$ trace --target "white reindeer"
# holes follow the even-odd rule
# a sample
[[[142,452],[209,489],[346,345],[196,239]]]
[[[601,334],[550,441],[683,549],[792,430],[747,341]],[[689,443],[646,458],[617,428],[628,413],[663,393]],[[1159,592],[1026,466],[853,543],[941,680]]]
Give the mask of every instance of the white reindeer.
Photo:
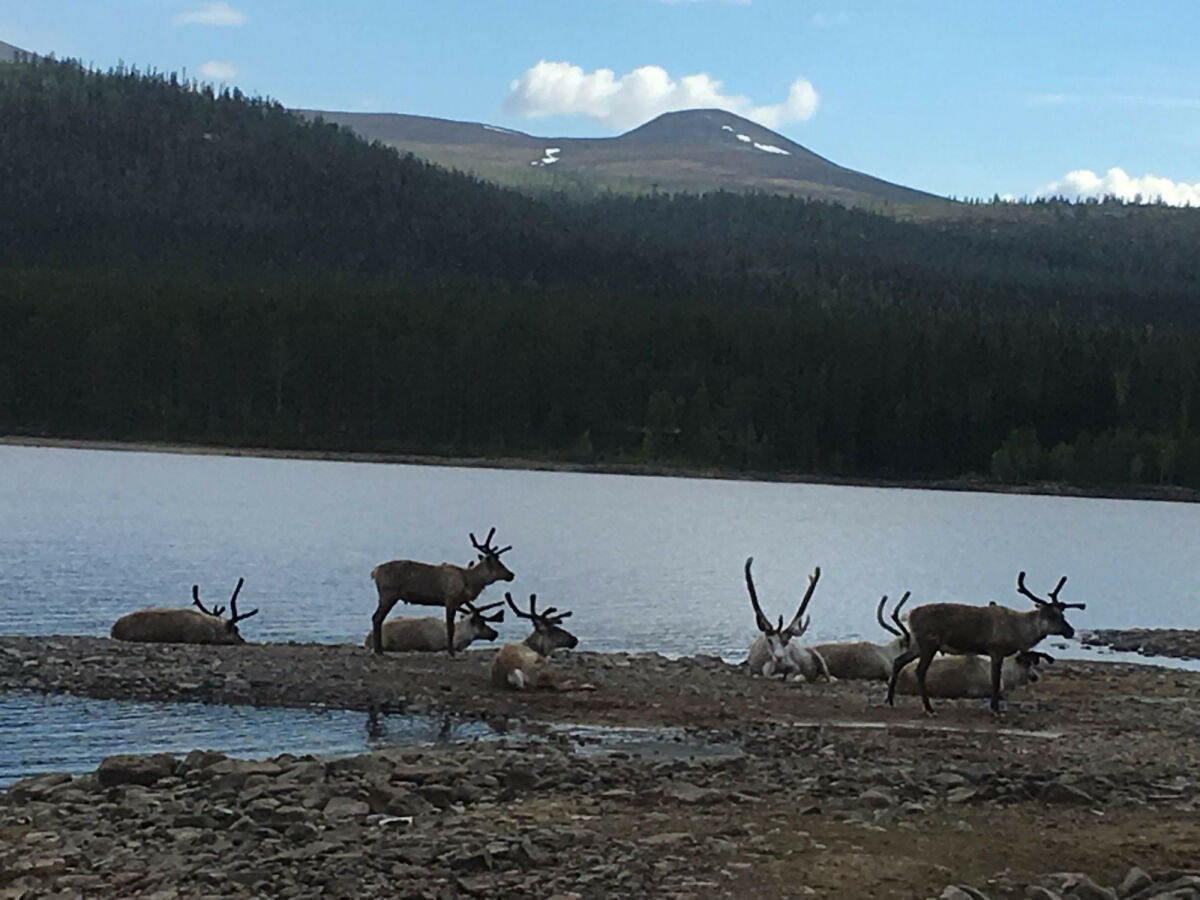
[[[926,674],[926,691],[929,696],[946,699],[975,698],[990,697],[992,692],[990,659],[977,655],[951,655],[934,658]],[[1001,679],[1001,694],[1007,695],[1017,688],[1036,681],[1040,678],[1037,668],[1041,663],[1053,663],[1053,657],[1038,651],[1024,651],[1003,659]],[[902,694],[915,695],[921,691],[916,676],[917,661],[912,661],[901,670],[897,683],[897,691]]]
[[[372,647],[375,653],[383,653],[382,626],[388,614],[398,601],[419,605],[440,606],[445,608],[446,647],[451,656],[455,653],[455,617],[459,608],[474,601],[485,587],[496,581],[513,581],[514,575],[500,560],[501,554],[510,550],[512,546],[496,549],[490,543],[496,529],[492,527],[482,545],[470,534],[471,543],[479,553],[477,562],[465,567],[447,563],[436,565],[404,559],[383,563],[373,569],[371,575],[378,590],[378,606],[372,617],[373,633]]]
[[[396,616],[385,621],[382,630],[384,651],[415,652],[437,652],[447,649],[447,634],[443,620],[437,617],[404,617]],[[466,614],[457,621],[454,638],[456,652],[463,650],[475,640],[494,641],[499,634],[489,623],[503,621],[503,610],[491,615],[484,615],[488,610],[502,605],[503,600],[477,608],[468,602],[460,608],[460,613]],[[369,632],[364,639],[364,646],[370,649],[374,646],[374,632]]]
[[[910,638],[899,618],[899,612],[911,594],[906,591],[890,615],[898,627],[890,626],[884,622],[883,611],[888,598],[885,594],[877,606],[877,621],[885,630],[894,635],[893,640],[883,643],[860,641],[819,644],[812,647],[825,661],[832,676],[842,679],[855,680],[889,680],[894,660],[909,647]]]
[[[231,618],[222,618],[225,607],[217,606],[210,611],[200,601],[197,584],[192,587],[193,603],[198,609],[182,608],[148,608],[124,615],[115,622],[110,632],[113,639],[134,642],[188,643],[199,644],[244,644],[236,624],[257,614],[258,608],[240,616],[236,609],[236,600],[245,580],[240,577],[229,602]]]
[[[780,615],[778,627],[772,625],[761,610],[751,574],[752,557],[748,557],[744,567],[745,579],[760,636],[755,639],[749,650],[747,662],[751,674],[769,677],[777,673],[784,679],[791,677],[795,680],[802,677],[810,683],[820,675],[828,681],[834,680],[821,654],[808,647],[802,647],[797,639],[805,633],[810,623],[804,614],[820,576],[820,568],[816,567],[809,577],[808,587],[796,613],[786,627]]]

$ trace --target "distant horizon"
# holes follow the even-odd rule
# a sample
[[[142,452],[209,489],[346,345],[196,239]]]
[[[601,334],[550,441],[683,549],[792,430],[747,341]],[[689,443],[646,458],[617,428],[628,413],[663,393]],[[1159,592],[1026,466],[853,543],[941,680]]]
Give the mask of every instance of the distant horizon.
[[[1131,12],[1113,0],[1066,0],[1053,6],[1018,0],[1000,9],[943,0],[916,0],[906,6],[847,0],[820,7],[783,0],[600,0],[566,10],[549,0],[480,4],[468,0],[413,0],[404,4],[349,0],[339,6],[274,0],[41,0],[36,5],[0,0],[0,41],[105,71],[121,62],[141,70],[175,72],[299,109],[408,115],[493,125],[533,136],[598,138],[618,136],[669,111],[716,108],[742,116],[849,169],[940,196],[962,198],[1159,198],[1172,205],[1200,204],[1200,66],[1183,23],[1195,15],[1188,0],[1160,0]]]

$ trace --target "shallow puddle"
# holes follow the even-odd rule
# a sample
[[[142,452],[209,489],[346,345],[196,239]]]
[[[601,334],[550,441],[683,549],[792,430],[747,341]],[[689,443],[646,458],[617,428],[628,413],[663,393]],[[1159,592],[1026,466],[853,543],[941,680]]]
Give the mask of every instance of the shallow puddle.
[[[446,716],[385,715],[375,718],[355,711],[101,700],[61,695],[12,692],[0,694],[0,788],[30,774],[65,771],[75,774],[91,773],[105,756],[122,753],[141,754],[159,752],[184,754],[194,749],[212,749],[242,758],[261,759],[284,753],[332,756],[353,755],[388,746],[416,746],[494,738],[498,735],[484,721]]]

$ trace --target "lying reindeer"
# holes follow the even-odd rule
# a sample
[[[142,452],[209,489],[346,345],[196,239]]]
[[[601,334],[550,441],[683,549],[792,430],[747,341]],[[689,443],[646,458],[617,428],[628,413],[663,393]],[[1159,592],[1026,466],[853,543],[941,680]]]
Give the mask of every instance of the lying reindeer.
[[[975,655],[952,655],[934,658],[926,674],[926,691],[929,696],[946,699],[991,697],[991,668],[988,658]],[[1037,651],[1023,651],[1003,660],[1001,679],[1001,691],[1004,696],[1025,684],[1036,682],[1040,677],[1036,667],[1043,663],[1053,663],[1053,656]],[[918,663],[914,661],[902,668],[897,684],[897,692],[911,696],[920,692],[915,672]]]
[[[446,648],[452,656],[457,648],[455,640],[455,617],[459,608],[474,601],[485,587],[496,581],[513,581],[514,575],[500,560],[501,554],[510,550],[512,546],[496,549],[490,544],[496,529],[492,527],[482,545],[470,534],[471,543],[479,553],[478,560],[465,568],[447,562],[437,565],[401,559],[383,563],[373,569],[371,575],[378,589],[378,606],[372,617],[373,631],[372,647],[375,653],[383,653],[382,627],[388,614],[398,601],[419,605],[443,606],[445,610]]]
[[[772,625],[761,610],[751,574],[752,557],[748,557],[744,569],[746,584],[761,635],[755,639],[749,650],[747,661],[751,675],[760,674],[768,678],[777,672],[786,680],[789,676],[802,677],[810,683],[822,674],[827,681],[834,681],[822,655],[811,648],[801,646],[797,639],[808,629],[809,623],[804,614],[820,576],[820,568],[816,567],[809,577],[808,587],[797,611],[786,628],[780,615],[778,627]]]
[[[525,613],[517,607],[510,594],[506,592],[505,599],[517,617],[531,620],[534,630],[523,642],[515,642],[504,645],[493,660],[490,676],[493,684],[498,687],[518,690],[539,688],[550,689],[565,689],[566,685],[561,683],[549,663],[550,656],[557,649],[571,649],[578,645],[578,639],[560,624],[573,613],[569,612],[559,613],[556,607],[552,607],[539,614],[536,609],[536,594],[530,594],[529,612]]]
[[[913,640],[909,648],[894,661],[886,701],[892,706],[899,673],[912,660],[920,658],[915,674],[926,714],[932,714],[925,679],[936,653],[980,654],[991,658],[991,710],[998,715],[1003,661],[1007,657],[1029,649],[1050,634],[1071,638],[1075,631],[1065,619],[1064,611],[1069,608],[1086,609],[1086,604],[1060,602],[1057,597],[1067,579],[1064,575],[1046,600],[1033,595],[1024,585],[1025,572],[1020,572],[1017,581],[1018,591],[1036,604],[1036,609],[1020,612],[994,604],[984,607],[947,603],[929,604],[912,610],[909,616],[909,626]]]
[[[122,641],[209,644],[235,644],[244,643],[236,624],[259,613],[257,608],[241,616],[236,609],[236,601],[245,579],[240,577],[229,602],[230,619],[221,618],[225,607],[217,606],[210,611],[200,601],[197,584],[192,587],[193,602],[199,611],[188,608],[148,608],[124,615],[115,622],[111,630],[111,637]]]
[[[890,677],[894,660],[909,647],[910,638],[899,619],[899,612],[911,594],[906,591],[891,613],[891,617],[898,627],[894,628],[884,622],[883,611],[888,598],[885,594],[877,606],[877,620],[884,629],[895,636],[891,641],[884,643],[862,641],[831,643],[815,645],[812,650],[823,658],[832,676],[841,679],[887,681]]]
[[[406,652],[436,652],[447,649],[447,634],[443,620],[437,617],[414,618],[397,616],[384,621],[382,630],[384,650]],[[460,651],[476,640],[494,641],[499,634],[489,623],[503,621],[503,610],[489,616],[483,613],[503,604],[503,600],[477,608],[469,603],[463,604],[459,611],[466,614],[457,621],[454,638],[456,651]],[[364,647],[373,648],[374,636],[372,631],[364,638]]]

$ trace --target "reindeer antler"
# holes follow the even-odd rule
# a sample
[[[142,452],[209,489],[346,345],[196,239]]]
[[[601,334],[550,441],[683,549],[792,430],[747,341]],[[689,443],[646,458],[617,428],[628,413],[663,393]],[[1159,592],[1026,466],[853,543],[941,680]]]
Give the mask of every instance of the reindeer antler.
[[[877,607],[877,620],[880,626],[888,632],[897,637],[901,637],[901,632],[895,628],[885,623],[883,616],[883,610],[888,598],[886,594],[882,596]]]
[[[483,615],[485,612],[498,606],[502,606],[505,601],[497,601],[492,603],[477,607],[469,601],[463,604],[460,608],[460,612],[465,612],[469,615],[478,615],[486,621],[491,622],[503,622],[504,610],[502,610],[490,616]]]
[[[771,634],[783,630],[782,616],[780,616],[778,630],[774,628],[763,613],[759,604],[751,573],[751,568],[753,557],[748,557],[744,567],[745,579],[751,602],[756,618],[756,624],[759,630],[765,634]]]
[[[900,611],[911,595],[911,591],[906,591],[901,598],[892,611],[891,618],[896,624],[905,639],[911,642],[911,634],[905,626],[899,615]]]
[[[216,606],[211,610],[207,609],[200,600],[198,586],[194,584],[192,589],[193,603],[205,614],[219,617],[223,614],[225,607],[221,606]]]
[[[244,578],[240,577],[231,597],[230,604],[231,617],[230,622],[231,625],[235,623],[246,619],[258,613],[258,607],[250,612],[243,615],[238,614],[236,608],[236,600],[244,583]]]
[[[489,531],[482,545],[476,539],[473,533],[469,533],[469,535],[472,545],[482,554],[494,557],[498,557],[503,553],[513,549],[511,545],[498,549],[491,547],[491,541],[497,529],[493,526]]]
[[[817,583],[820,577],[820,567],[817,566],[809,577],[809,582],[807,590],[795,615],[788,625],[786,630],[790,631],[794,637],[800,635],[807,629],[808,623],[804,621],[804,614],[814,592]]]
[[[505,599],[512,610],[518,617],[528,619],[546,626],[559,625],[566,618],[572,615],[571,611],[557,613],[557,607],[551,607],[539,614],[536,609],[537,599],[537,594],[530,594],[530,608],[528,613],[521,611],[516,605],[509,592],[505,592]]]
[[[1058,595],[1067,580],[1067,576],[1062,576],[1053,591],[1048,594],[1049,600],[1044,600],[1031,593],[1026,587],[1024,583],[1025,571],[1020,571],[1017,581],[1018,592],[1027,597],[1040,606],[1054,605],[1061,609],[1073,608],[1078,609],[1086,609],[1086,603],[1065,603],[1058,600]]]

